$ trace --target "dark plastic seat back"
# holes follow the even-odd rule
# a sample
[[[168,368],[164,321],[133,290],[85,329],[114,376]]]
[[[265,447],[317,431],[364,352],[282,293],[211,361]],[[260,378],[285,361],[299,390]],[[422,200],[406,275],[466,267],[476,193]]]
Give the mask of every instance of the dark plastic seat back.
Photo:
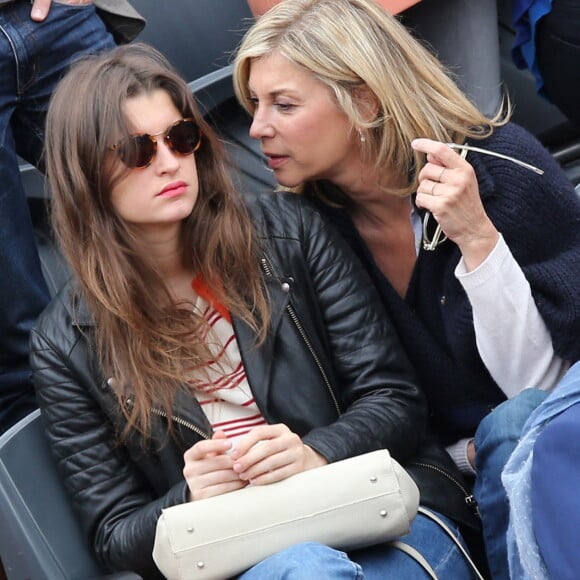
[[[44,433],[39,411],[34,411],[0,437],[0,556],[9,580],[79,580],[109,577],[122,578],[138,578],[137,575],[123,573],[107,577],[96,562],[89,548],[86,544],[53,461],[48,443]]]
[[[0,509],[2,524],[0,528],[0,553],[8,578],[26,578],[51,580],[95,577],[103,574],[83,542],[81,531],[72,511],[44,434],[39,411],[35,411],[0,437]]]

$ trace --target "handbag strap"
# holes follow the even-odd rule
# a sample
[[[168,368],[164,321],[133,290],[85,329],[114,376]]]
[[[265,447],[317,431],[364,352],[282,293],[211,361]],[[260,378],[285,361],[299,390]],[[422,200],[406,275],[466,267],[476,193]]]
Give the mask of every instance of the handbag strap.
[[[453,541],[460,551],[479,580],[484,580],[484,578],[471,558],[467,551],[447,524],[431,511],[419,505],[418,512],[422,514],[438,524]],[[408,555],[412,558],[422,567],[432,580],[438,580],[437,576],[434,570],[421,553],[417,549],[410,545],[401,541],[394,541],[390,544],[395,548],[400,550]]]
[[[429,575],[432,580],[439,580],[435,572],[431,566],[423,556],[417,549],[410,545],[406,543],[399,541],[391,541],[391,546],[405,553],[415,560],[425,571]]]
[[[459,549],[470,566],[478,579],[479,580],[485,580],[475,564],[464,547],[453,532],[447,525],[447,524],[431,511],[421,506],[418,507],[418,512],[429,518],[440,526],[453,541]]]

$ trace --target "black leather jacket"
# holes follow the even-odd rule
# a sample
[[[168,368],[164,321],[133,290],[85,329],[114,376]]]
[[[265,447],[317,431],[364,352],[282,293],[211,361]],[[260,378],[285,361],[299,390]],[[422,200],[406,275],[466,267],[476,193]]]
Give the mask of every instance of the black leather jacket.
[[[330,462],[384,447],[404,465],[417,460],[419,447],[425,437],[426,407],[413,373],[366,274],[345,243],[303,198],[289,194],[266,195],[250,203],[257,227],[265,241],[262,265],[272,304],[272,329],[266,342],[256,349],[254,332],[243,322],[234,318],[234,327],[248,379],[258,405],[268,423],[283,422]],[[39,320],[31,338],[33,375],[39,402],[50,442],[75,508],[100,560],[111,570],[131,569],[150,579],[159,575],[151,558],[156,522],[162,508],[186,501],[187,488],[182,473],[184,451],[201,439],[211,437],[211,427],[193,396],[181,394],[175,402],[175,438],[167,436],[167,417],[155,416],[152,440],[145,441],[136,435],[121,443],[117,435],[123,424],[108,379],[96,365],[91,337],[92,320],[82,303],[74,299],[70,284],[57,296]],[[435,488],[436,509],[449,513],[441,499],[456,494],[456,488],[432,469],[416,467],[412,469],[421,489]]]

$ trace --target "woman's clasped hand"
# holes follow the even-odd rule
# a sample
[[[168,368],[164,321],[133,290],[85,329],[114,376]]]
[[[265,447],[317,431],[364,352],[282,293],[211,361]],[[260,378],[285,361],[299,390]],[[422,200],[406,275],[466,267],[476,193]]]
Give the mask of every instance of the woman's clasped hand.
[[[294,474],[327,464],[326,460],[303,442],[299,436],[291,432],[285,424],[258,426],[233,444],[223,431],[216,431],[211,439],[199,442],[184,453],[184,474],[193,500],[209,497],[242,488],[249,484],[264,485],[285,479]]]

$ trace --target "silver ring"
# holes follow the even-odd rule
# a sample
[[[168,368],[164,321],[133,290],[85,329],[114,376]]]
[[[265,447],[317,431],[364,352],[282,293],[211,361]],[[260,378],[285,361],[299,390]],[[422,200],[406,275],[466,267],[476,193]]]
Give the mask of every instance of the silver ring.
[[[440,183],[438,182],[434,182],[430,192],[430,195],[433,196],[434,194],[435,187]]]
[[[447,170],[447,167],[443,167],[437,181],[440,182],[441,182],[441,180],[445,171]]]

